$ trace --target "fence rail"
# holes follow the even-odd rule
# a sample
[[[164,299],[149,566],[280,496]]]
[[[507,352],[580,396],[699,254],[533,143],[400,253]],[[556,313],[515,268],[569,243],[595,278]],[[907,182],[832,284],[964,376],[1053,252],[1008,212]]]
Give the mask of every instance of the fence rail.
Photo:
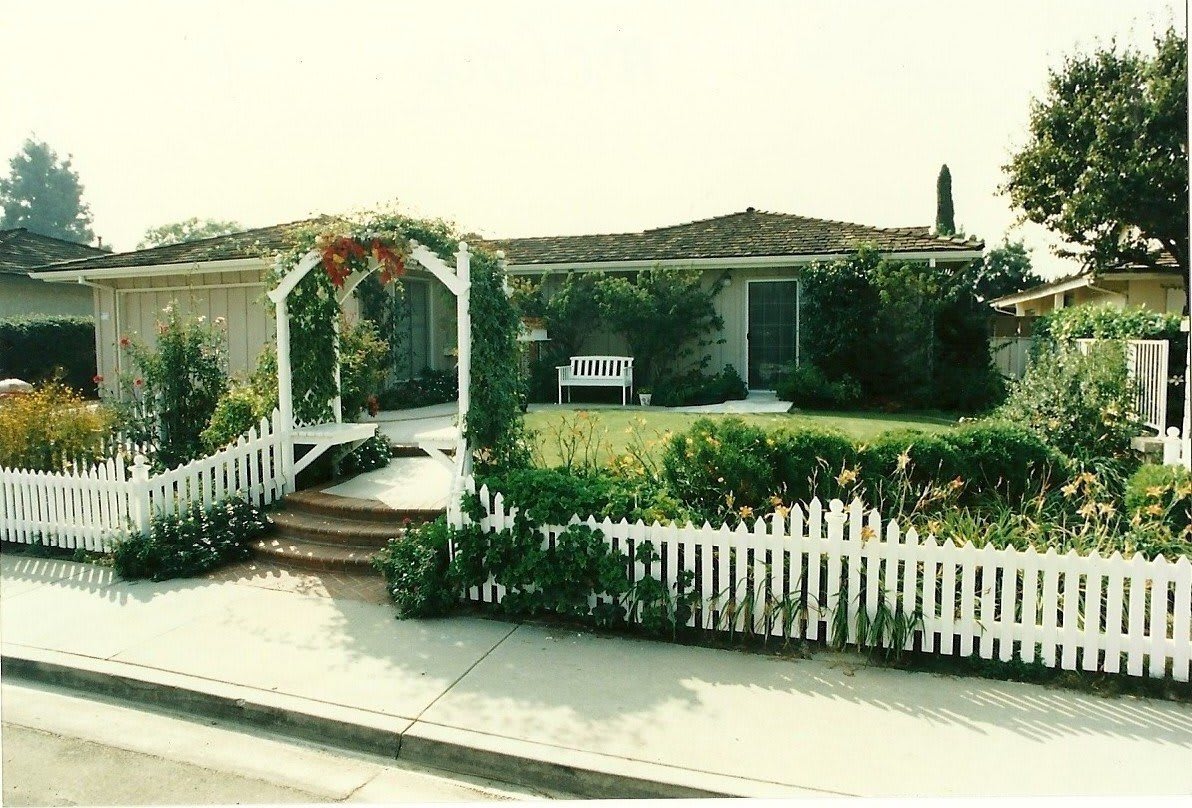
[[[850,643],[857,643],[859,631],[890,615],[901,615],[913,629],[905,637],[902,649],[1009,661],[1016,656],[1048,667],[1189,680],[1192,657],[1192,561],[1182,556],[1176,561],[1109,555],[1026,551],[920,538],[914,529],[906,531],[855,501],[848,507],[834,499],[826,509],[815,499],[808,506],[734,529],[573,518],[572,524],[584,524],[602,532],[610,546],[631,555],[642,542],[650,541],[662,559],[654,565],[631,563],[631,579],[654,575],[673,593],[683,572],[690,572],[700,604],[686,624],[691,627],[821,640],[846,632]],[[482,528],[499,531],[512,526],[516,508],[506,509],[502,495],[481,487]],[[466,594],[473,601],[499,602],[505,592],[492,581]],[[542,527],[544,543],[549,545],[567,526]]]
[[[130,465],[120,455],[102,464],[56,472],[45,472],[0,468],[0,540],[99,551],[110,551],[113,540],[127,531],[145,531],[153,514],[180,513],[195,502],[206,506],[233,494],[262,507],[284,496],[286,488],[281,437],[278,433],[279,417],[275,409],[272,419],[264,419],[235,443],[214,454],[152,476],[143,455]]]

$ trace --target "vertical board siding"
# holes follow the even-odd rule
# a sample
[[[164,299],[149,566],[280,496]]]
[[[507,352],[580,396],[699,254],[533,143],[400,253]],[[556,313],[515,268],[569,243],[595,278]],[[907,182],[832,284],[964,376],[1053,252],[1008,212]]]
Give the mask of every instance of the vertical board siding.
[[[648,524],[574,517],[571,521],[601,531],[611,547],[630,556],[642,541],[651,541],[661,560],[649,565],[630,563],[630,580],[653,574],[673,593],[683,569],[696,574],[692,585],[702,601],[687,626],[829,642],[845,628],[836,619],[846,621],[848,642],[858,643],[858,624],[871,625],[880,613],[904,615],[915,629],[903,642],[903,649],[1041,663],[1047,667],[1171,678],[1186,683],[1192,675],[1192,559],[1090,554],[983,547],[920,536],[854,501],[847,507],[833,500],[827,508],[816,498],[804,508],[739,527]],[[485,486],[479,489],[482,530],[497,531],[512,528],[518,510]],[[472,601],[498,603],[505,593],[487,584],[464,593]],[[542,527],[544,547],[550,547],[565,526]],[[473,480],[460,487],[475,492]]]
[[[110,552],[113,542],[126,533],[144,530],[151,516],[181,513],[196,502],[204,507],[233,494],[261,508],[284,496],[285,484],[275,410],[273,419],[264,419],[237,442],[207,457],[149,477],[147,465],[128,466],[121,454],[101,464],[70,468],[58,473],[0,468],[0,540],[65,548]]]

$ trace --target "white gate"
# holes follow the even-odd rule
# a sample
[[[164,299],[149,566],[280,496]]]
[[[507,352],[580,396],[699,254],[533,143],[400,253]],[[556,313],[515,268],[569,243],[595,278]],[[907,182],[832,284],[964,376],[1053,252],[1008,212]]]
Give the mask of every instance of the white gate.
[[[1169,344],[1167,340],[1129,340],[1125,342],[1128,372],[1135,396],[1135,409],[1144,424],[1156,430],[1159,435],[1165,434],[1167,414],[1168,370]],[[1098,340],[1081,339],[1076,341],[1080,351],[1087,354],[1090,346]]]

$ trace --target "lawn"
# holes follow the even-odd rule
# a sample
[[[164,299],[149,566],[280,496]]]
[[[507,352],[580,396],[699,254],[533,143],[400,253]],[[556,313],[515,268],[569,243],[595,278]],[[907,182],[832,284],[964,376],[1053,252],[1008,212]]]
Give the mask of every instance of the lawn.
[[[590,405],[584,408],[543,405],[525,415],[526,426],[538,433],[536,443],[542,455],[535,460],[541,465],[550,466],[561,463],[560,431],[565,431],[586,444],[590,435],[592,448],[600,463],[626,451],[635,431],[650,445],[657,445],[664,433],[684,431],[702,417],[722,418],[731,416],[674,412],[663,408]],[[867,440],[885,431],[907,428],[931,432],[946,430],[956,425],[956,416],[941,412],[890,414],[861,411],[834,412],[801,412],[785,414],[749,414],[732,416],[768,430],[807,427],[835,428],[857,440]],[[580,423],[580,435],[575,435],[572,425]],[[587,414],[577,421],[578,413]]]

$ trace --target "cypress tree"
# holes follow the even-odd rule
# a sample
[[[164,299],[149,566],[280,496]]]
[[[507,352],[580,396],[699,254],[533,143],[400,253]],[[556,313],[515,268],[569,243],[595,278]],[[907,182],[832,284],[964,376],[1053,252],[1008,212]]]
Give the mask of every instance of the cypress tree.
[[[952,184],[950,170],[945,163],[941,168],[937,180],[937,200],[936,231],[939,235],[948,236],[954,235],[956,231],[952,193]]]

